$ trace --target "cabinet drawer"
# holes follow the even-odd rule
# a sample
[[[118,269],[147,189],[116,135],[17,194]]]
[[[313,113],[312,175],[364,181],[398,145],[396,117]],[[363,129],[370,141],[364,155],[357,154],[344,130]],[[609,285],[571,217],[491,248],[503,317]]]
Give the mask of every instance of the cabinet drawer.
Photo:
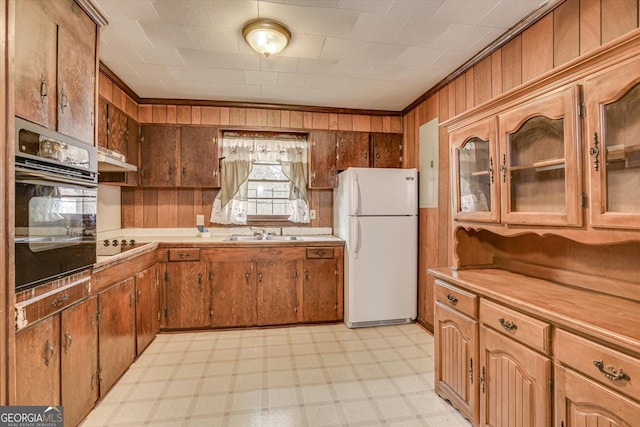
[[[324,247],[319,247],[317,248],[307,248],[306,253],[306,259],[315,258],[334,258],[334,248]]]
[[[629,356],[563,330],[556,330],[556,349],[557,357],[560,362],[593,379],[612,388],[637,399],[640,394],[640,359]]]
[[[531,347],[547,354],[550,354],[550,339],[551,325],[533,318],[529,316],[507,308],[489,301],[482,299],[480,302],[480,320],[486,325]]]
[[[200,248],[182,248],[180,249],[169,249],[169,261],[196,261],[200,259]]]
[[[436,299],[446,305],[452,307],[461,312],[468,315],[474,319],[478,319],[477,299],[476,295],[439,280],[436,280]]]

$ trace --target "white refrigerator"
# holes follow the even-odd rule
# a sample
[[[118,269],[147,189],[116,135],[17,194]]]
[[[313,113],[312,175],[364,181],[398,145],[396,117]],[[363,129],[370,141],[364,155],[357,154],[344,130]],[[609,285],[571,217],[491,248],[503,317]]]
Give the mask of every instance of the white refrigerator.
[[[418,206],[417,169],[349,168],[339,174],[338,186],[334,191],[334,233],[345,241],[344,271],[344,320],[347,327],[352,328],[413,322],[417,315],[417,278]]]

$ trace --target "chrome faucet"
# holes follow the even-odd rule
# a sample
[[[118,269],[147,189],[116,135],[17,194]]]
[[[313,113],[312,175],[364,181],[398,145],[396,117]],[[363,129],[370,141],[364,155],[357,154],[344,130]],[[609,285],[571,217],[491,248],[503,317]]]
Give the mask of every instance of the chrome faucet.
[[[263,228],[259,228],[251,227],[251,231],[252,229],[254,233],[254,236],[259,236],[263,239],[267,239],[266,238],[268,235],[267,230]]]

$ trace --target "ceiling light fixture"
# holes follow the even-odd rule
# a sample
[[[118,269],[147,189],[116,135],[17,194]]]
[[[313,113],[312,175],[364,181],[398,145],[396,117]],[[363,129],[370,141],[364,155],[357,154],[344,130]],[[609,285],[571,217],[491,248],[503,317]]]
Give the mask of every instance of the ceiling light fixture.
[[[268,57],[272,54],[279,53],[287,46],[291,39],[291,33],[283,24],[269,19],[257,19],[246,23],[242,29],[242,34],[245,40],[249,45],[255,51]]]

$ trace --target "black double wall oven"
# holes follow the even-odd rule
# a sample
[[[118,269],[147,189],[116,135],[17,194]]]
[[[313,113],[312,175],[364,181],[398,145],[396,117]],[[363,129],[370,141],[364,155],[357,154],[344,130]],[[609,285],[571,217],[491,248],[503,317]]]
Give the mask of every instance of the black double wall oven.
[[[96,149],[92,146],[16,117],[15,200],[15,281],[17,292],[89,267],[96,262],[97,163]]]

